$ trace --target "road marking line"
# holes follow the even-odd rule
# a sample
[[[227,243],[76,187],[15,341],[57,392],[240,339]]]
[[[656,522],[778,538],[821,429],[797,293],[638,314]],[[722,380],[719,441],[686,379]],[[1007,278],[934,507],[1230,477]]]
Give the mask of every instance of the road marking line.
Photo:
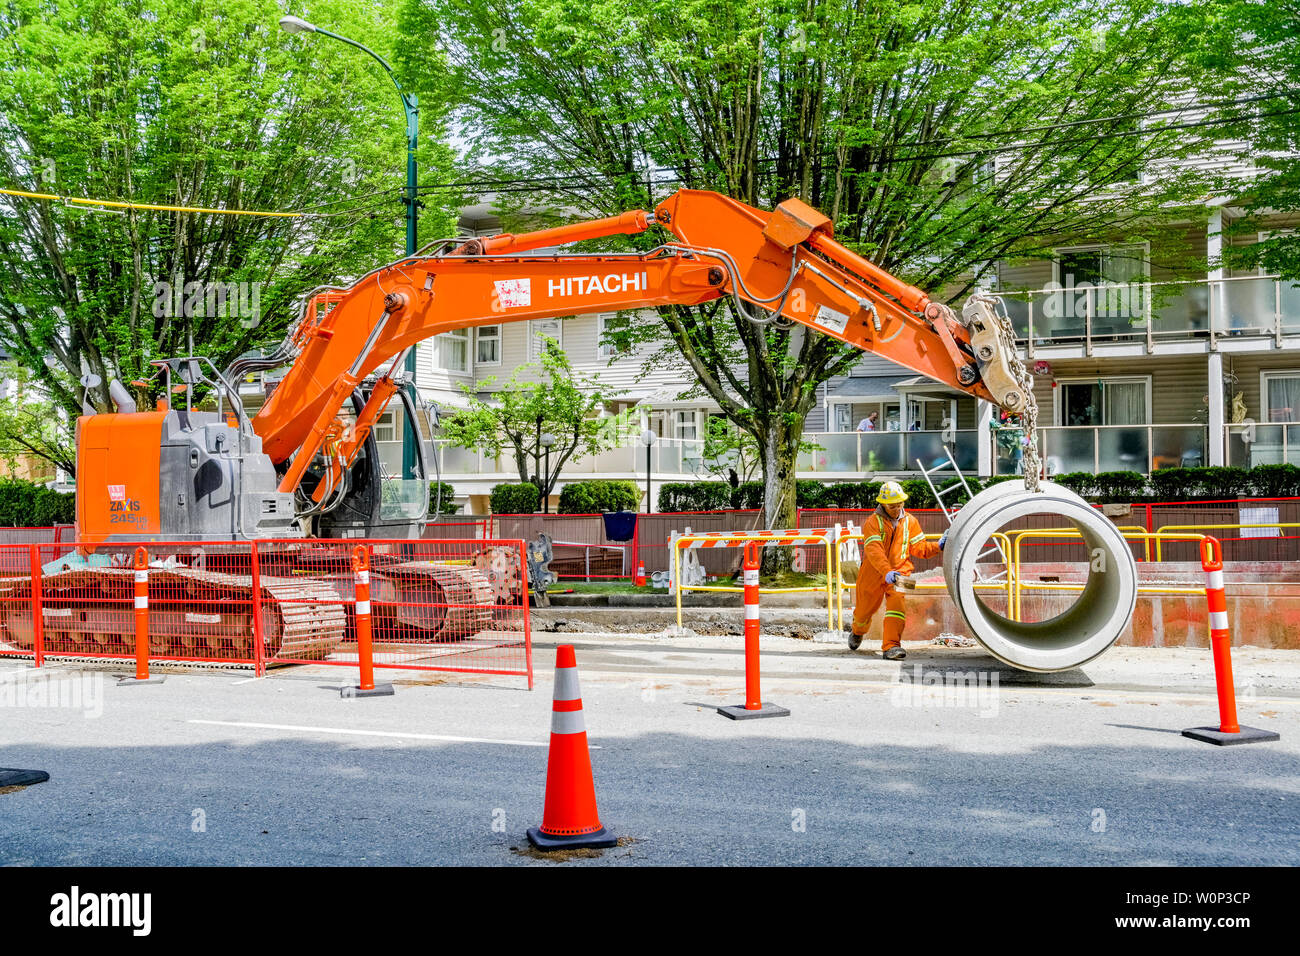
[[[260,677],[253,677],[251,678],[243,679],[232,682],[232,686],[250,682],[265,679]]]
[[[416,739],[445,742],[494,744],[531,747],[547,747],[549,742],[525,741],[386,731],[259,723],[192,719],[186,722],[193,724],[260,729],[295,731],[326,734]]]

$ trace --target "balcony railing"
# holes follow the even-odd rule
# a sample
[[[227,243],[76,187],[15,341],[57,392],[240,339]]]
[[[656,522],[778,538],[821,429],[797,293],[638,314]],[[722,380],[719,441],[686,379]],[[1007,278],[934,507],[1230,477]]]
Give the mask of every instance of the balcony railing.
[[[562,475],[567,478],[596,474],[645,475],[646,453],[643,444],[610,449],[567,462]],[[435,443],[442,475],[518,474],[513,454],[503,454],[498,460],[478,451],[453,446],[440,438]],[[651,448],[651,464],[655,476],[679,475],[704,477],[703,460],[703,442],[698,440],[660,439]],[[528,463],[531,472],[531,458]]]
[[[1241,423],[1225,425],[1226,465],[1248,468],[1263,464],[1300,464],[1300,424],[1278,423]]]
[[[949,431],[805,433],[803,440],[818,447],[797,457],[798,472],[834,473],[915,472],[919,458],[929,469],[946,461],[944,446],[948,445],[962,471],[973,472],[977,469],[978,439],[975,429]],[[675,475],[703,479],[710,477],[704,466],[702,440],[659,440],[651,447],[652,467],[655,478]],[[646,447],[638,445],[611,449],[567,463],[562,474],[567,479],[593,474],[645,476]],[[449,445],[444,439],[435,442],[442,475],[517,475],[513,457],[503,454],[498,460],[478,452]]]
[[[1050,287],[1030,292],[999,293],[1019,339],[1031,352],[1036,345],[1084,343],[1089,349],[1094,343],[1139,341],[1154,345],[1157,341],[1205,337],[1214,341],[1220,336],[1273,335],[1280,340],[1283,335],[1300,334],[1300,286],[1271,276],[1204,280],[1197,282],[1156,282]]]
[[[1193,467],[1208,464],[1208,426],[1201,424],[1154,424],[1150,425],[1084,426],[1047,427],[1039,430],[1039,448],[1049,475],[1076,472],[1134,471],[1144,473],[1171,467]],[[1020,451],[1015,442],[1020,433],[1014,429],[995,433],[995,475],[1018,474],[1022,471]]]
[[[889,432],[805,433],[804,439],[821,447],[798,455],[797,466],[798,472],[856,472],[863,473],[916,471],[919,458],[928,469],[947,461],[943,445],[951,446],[957,465],[964,471],[976,471],[978,452],[978,434],[975,429]]]

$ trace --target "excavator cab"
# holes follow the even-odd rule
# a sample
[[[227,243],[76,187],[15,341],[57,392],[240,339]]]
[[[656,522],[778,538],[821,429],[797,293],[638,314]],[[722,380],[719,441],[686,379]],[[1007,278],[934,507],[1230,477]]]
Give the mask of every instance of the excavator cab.
[[[432,437],[434,425],[429,411],[416,397],[409,382],[397,391],[389,405],[391,420],[382,430],[371,429],[344,478],[348,486],[317,511],[308,506],[304,516],[311,519],[315,536],[334,538],[364,537],[382,539],[419,538],[428,517],[430,483],[435,466]],[[375,384],[373,379],[361,383],[339,415],[345,424],[352,424],[365,406]],[[325,462],[322,456],[305,473],[299,495],[300,503],[310,501],[318,485],[325,477]]]

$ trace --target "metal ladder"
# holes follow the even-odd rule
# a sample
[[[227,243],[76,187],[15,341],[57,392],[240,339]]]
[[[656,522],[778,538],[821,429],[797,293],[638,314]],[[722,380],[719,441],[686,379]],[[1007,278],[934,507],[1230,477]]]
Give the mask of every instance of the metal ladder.
[[[956,506],[950,509],[944,499],[945,495],[958,490],[965,490],[968,499],[973,496],[969,485],[956,462],[948,445],[942,445],[947,460],[931,469],[926,469],[920,458],[916,458],[916,463],[921,471],[949,526],[960,507]],[[995,538],[992,546],[976,556],[975,573],[978,581],[985,583],[995,582],[1009,573],[1010,561],[1000,543]],[[996,552],[1002,560],[1003,570],[989,577],[982,576],[978,567],[979,561]],[[937,487],[932,476],[950,470],[958,479],[960,483],[952,484],[942,490]]]

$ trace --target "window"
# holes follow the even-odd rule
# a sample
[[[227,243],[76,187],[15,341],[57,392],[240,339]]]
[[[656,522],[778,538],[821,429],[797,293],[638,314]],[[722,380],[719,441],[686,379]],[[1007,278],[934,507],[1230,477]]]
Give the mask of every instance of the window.
[[[621,346],[617,343],[607,340],[607,335],[612,335],[628,328],[630,324],[628,317],[614,313],[601,313],[597,315],[598,323],[598,358],[606,360],[630,353],[630,348],[626,343]]]
[[[1146,378],[1114,378],[1070,381],[1058,380],[1057,399],[1057,424],[1067,426],[1144,425],[1150,421],[1150,380]]]
[[[478,327],[476,331],[476,351],[475,360],[477,365],[499,365],[501,361],[501,325],[496,325]]]
[[[563,326],[560,318],[530,320],[530,359],[536,361],[540,359],[546,338],[553,339],[557,347],[563,349]]]
[[[1121,334],[1130,331],[1132,326],[1146,320],[1146,295],[1145,284],[1148,280],[1148,248],[1146,244],[1086,246],[1057,249],[1053,265],[1054,282],[1065,291],[1050,296],[1043,304],[1043,317],[1058,320],[1052,327],[1063,328],[1077,325],[1080,334],[1090,313],[1093,335]]]
[[[698,438],[697,414],[693,409],[688,411],[676,411],[675,416],[675,424],[676,438],[684,440],[693,440]]]
[[[454,372],[464,373],[469,371],[469,329],[460,329],[443,333],[438,336],[439,367]]]
[[[1262,392],[1266,406],[1266,422],[1300,422],[1300,370],[1288,370],[1277,372],[1262,372]]]
[[[397,440],[395,416],[393,410],[387,410],[375,421],[372,430],[376,442],[389,442]]]

